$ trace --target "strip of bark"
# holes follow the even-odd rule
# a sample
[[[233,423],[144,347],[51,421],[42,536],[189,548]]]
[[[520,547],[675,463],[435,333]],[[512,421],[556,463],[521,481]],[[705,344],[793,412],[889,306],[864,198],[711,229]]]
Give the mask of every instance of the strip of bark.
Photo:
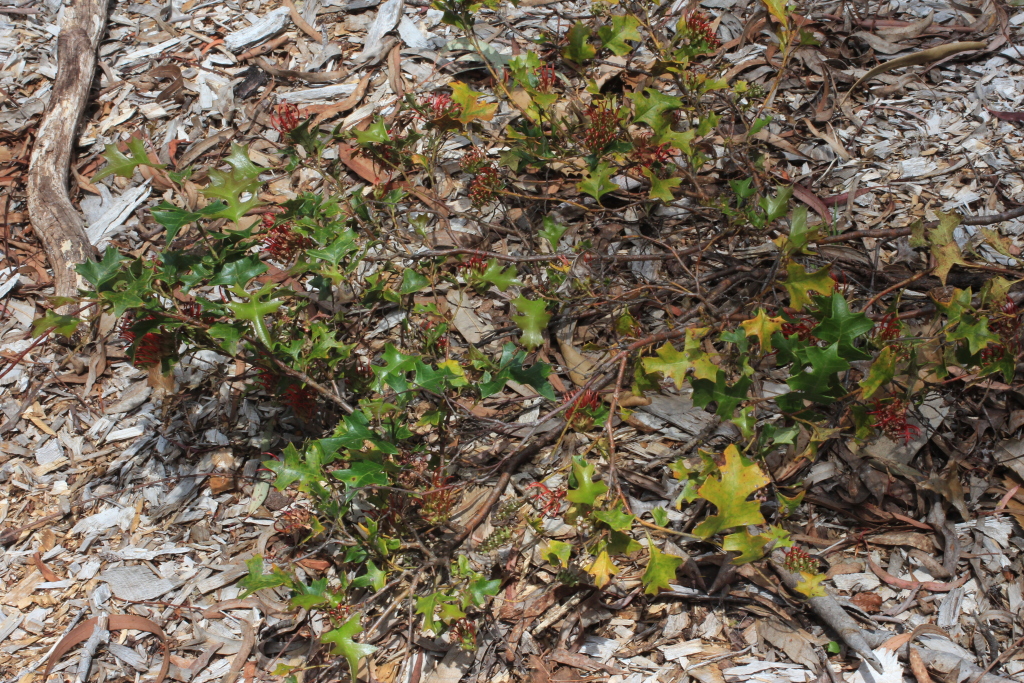
[[[49,103],[41,119],[35,144],[31,154],[27,189],[29,214],[35,231],[42,243],[54,274],[55,294],[59,297],[75,297],[84,282],[75,270],[76,265],[91,258],[96,252],[86,236],[83,218],[71,203],[68,190],[68,176],[71,154],[75,144],[77,128],[87,103],[97,61],[97,48],[106,26],[108,0],[77,0],[66,7],[57,44],[57,71]]]

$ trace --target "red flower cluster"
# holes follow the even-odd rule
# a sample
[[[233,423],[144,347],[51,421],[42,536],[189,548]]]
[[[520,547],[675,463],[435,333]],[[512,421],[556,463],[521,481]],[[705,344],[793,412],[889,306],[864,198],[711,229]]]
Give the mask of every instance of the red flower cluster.
[[[534,500],[542,505],[541,514],[548,517],[555,517],[560,511],[562,502],[566,494],[565,490],[559,490],[553,491],[543,484],[538,482],[534,482],[526,487],[527,491],[534,490],[532,493]]]
[[[599,407],[600,403],[599,395],[594,391],[589,389],[584,391],[575,393],[567,402],[571,405],[566,412],[566,422],[572,423],[576,417],[587,418],[586,412],[594,411]]]
[[[589,127],[583,132],[583,145],[592,154],[597,155],[603,152],[607,146],[617,139],[621,132],[621,128],[616,111],[608,106],[607,102],[602,100],[595,104],[591,104],[586,111],[586,116],[589,121]]]
[[[268,394],[273,394],[276,389],[278,381],[278,375],[271,369],[263,367],[259,367],[257,370],[258,375],[256,380]]]
[[[491,165],[482,149],[474,146],[461,157],[460,163],[462,170],[467,173],[476,173],[486,167]]]
[[[160,364],[164,355],[164,342],[163,337],[160,333],[151,332],[144,334],[136,346],[133,358],[133,365],[138,368],[151,366]],[[120,325],[119,334],[121,340],[130,346],[135,344],[137,336],[131,329],[136,321],[133,315],[129,313],[124,316]]]
[[[429,122],[439,122],[446,119],[451,120],[457,119],[462,114],[462,110],[461,106],[453,102],[450,95],[443,93],[435,93],[421,99],[419,104],[426,109],[425,114],[419,115]]]
[[[468,195],[474,208],[480,208],[495,197],[499,191],[503,186],[498,170],[491,164],[480,169],[478,173],[471,182],[469,186]]]
[[[312,246],[313,242],[307,237],[296,232],[290,222],[273,225],[274,219],[273,214],[263,214],[263,226],[270,229],[264,237],[264,246],[267,253],[273,258],[281,262],[288,262],[294,259],[299,252]]]
[[[898,398],[894,398],[886,403],[876,399],[874,403],[875,409],[868,413],[875,417],[877,427],[883,431],[888,437],[894,441],[901,439],[906,443],[920,434],[920,428],[907,422],[907,403]]]
[[[649,133],[643,133],[634,138],[633,160],[642,167],[650,167],[656,164],[661,164],[666,162],[670,159],[671,148],[667,143],[657,144],[651,142],[652,135]]]
[[[314,392],[309,388],[293,384],[286,389],[282,395],[280,400],[282,404],[292,409],[294,413],[304,421],[310,420],[317,413],[317,406]]]
[[[1010,350],[1015,356],[1019,350],[1020,330],[1021,325],[1020,312],[1015,303],[1009,299],[1000,307],[999,312],[989,317],[989,329],[1000,337],[1000,344],[991,344],[982,350],[981,358],[983,363],[990,363],[1000,359]]]
[[[883,342],[888,342],[898,338],[901,334],[901,325],[898,316],[893,313],[888,313],[876,323],[875,334],[877,340]]]
[[[809,573],[817,573],[818,569],[818,562],[813,558],[804,550],[798,546],[794,546],[784,553],[783,567],[787,570],[794,573],[806,572]]]
[[[721,44],[711,28],[707,15],[699,11],[692,11],[684,18],[684,32],[686,36],[690,38],[691,45],[704,43],[709,51],[717,49]]]
[[[275,114],[271,116],[271,126],[280,133],[285,134],[289,133],[299,125],[300,121],[299,110],[297,106],[291,103],[280,103],[275,108]]]

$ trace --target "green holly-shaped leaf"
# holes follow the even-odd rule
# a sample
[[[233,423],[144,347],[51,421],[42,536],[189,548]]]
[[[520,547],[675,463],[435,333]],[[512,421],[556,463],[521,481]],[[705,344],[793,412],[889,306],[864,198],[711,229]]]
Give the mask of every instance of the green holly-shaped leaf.
[[[870,357],[864,352],[854,347],[854,341],[874,328],[874,322],[862,313],[853,313],[842,294],[834,292],[829,300],[827,308],[823,306],[826,312],[825,316],[821,321],[812,331],[814,335],[826,342],[838,342],[841,356],[849,360],[865,360]]]
[[[671,343],[667,342],[657,350],[657,357],[643,358],[643,369],[648,373],[661,372],[664,376],[673,380],[678,390],[686,380],[686,375],[692,364],[685,352],[678,351]]]
[[[645,594],[656,595],[662,590],[667,590],[671,588],[670,582],[675,580],[677,569],[685,562],[683,558],[674,555],[663,553],[652,542],[649,547],[650,553],[647,566],[641,580]]]
[[[503,267],[501,263],[496,259],[492,258],[487,263],[485,268],[476,278],[480,281],[496,286],[503,293],[510,287],[514,285],[521,285],[522,283],[516,279],[517,275],[517,270],[514,264]]]
[[[791,261],[787,266],[787,280],[782,283],[789,293],[791,307],[797,311],[801,311],[807,305],[811,303],[809,292],[813,291],[823,295],[831,295],[835,287],[835,282],[830,276],[830,266],[826,266],[812,273],[808,273],[803,265]]]
[[[867,399],[892,380],[895,374],[898,356],[892,347],[886,346],[872,363],[867,376],[859,382],[862,392],[862,398]]]
[[[33,338],[37,337],[49,331],[55,334],[67,337],[73,335],[82,321],[69,315],[61,315],[52,310],[46,310],[43,316],[32,321],[32,334]]]
[[[410,387],[407,378],[407,373],[413,370],[422,357],[418,355],[404,355],[392,344],[388,343],[382,355],[385,365],[372,365],[371,368],[376,378],[373,387],[376,392],[383,392],[386,386],[401,394],[407,393]]]
[[[240,259],[224,263],[215,276],[209,282],[210,286],[221,285],[235,286],[244,289],[251,280],[267,271],[269,266],[262,262],[258,254],[250,254]]]
[[[353,681],[357,678],[359,660],[374,653],[378,648],[372,645],[357,643],[353,638],[363,630],[360,624],[361,615],[355,612],[343,625],[324,634],[321,638],[321,642],[328,643],[333,643],[331,654],[344,656],[350,666],[350,674]]]
[[[274,565],[270,574],[264,574],[264,568],[263,557],[258,554],[245,562],[249,574],[238,583],[244,590],[243,597],[261,589],[282,586],[292,586],[292,578]]]
[[[837,342],[823,349],[814,346],[806,348],[806,356],[811,365],[811,369],[803,371],[787,379],[787,384],[794,390],[801,393],[803,398],[821,403],[828,403],[837,397],[843,390],[837,374],[850,368],[849,362],[839,356]]]
[[[745,376],[731,386],[727,383],[725,373],[721,370],[717,370],[715,383],[705,379],[694,378],[691,382],[693,389],[692,399],[695,406],[703,408],[713,402],[717,403],[715,414],[725,419],[729,419],[733,417],[735,410],[747,397],[747,390],[751,383],[750,378]]]
[[[969,318],[962,319],[956,329],[947,333],[947,339],[951,341],[964,340],[968,342],[970,353],[973,355],[978,353],[990,344],[999,343],[999,337],[988,329],[989,318],[983,317],[974,322],[969,322]]]
[[[568,567],[572,551],[572,545],[556,540],[551,539],[548,543],[542,554],[544,560],[555,566]]]
[[[783,216],[788,212],[789,202],[793,192],[792,187],[786,186],[777,186],[777,191],[775,195],[763,197],[759,203],[765,214],[765,220],[767,224]]]
[[[400,292],[403,296],[415,293],[429,286],[431,281],[412,268],[407,268],[403,271],[403,275]]]
[[[98,262],[92,260],[88,260],[76,266],[76,271],[99,292],[103,285],[117,276],[121,269],[121,264],[125,260],[114,246],[110,246],[105,250],[102,260]]]
[[[151,210],[151,214],[155,221],[167,229],[166,236],[166,241],[169,245],[175,238],[179,230],[186,225],[197,221],[203,218],[212,216],[228,208],[223,202],[217,201],[213,202],[196,212],[187,211],[165,201],[163,201]]]
[[[765,554],[764,550],[769,538],[760,534],[752,535],[745,528],[743,531],[730,534],[724,537],[722,546],[725,551],[739,552],[741,554],[732,560],[732,564],[737,565],[746,564],[761,559]]]
[[[634,123],[643,123],[649,125],[654,131],[659,131],[667,127],[667,121],[665,113],[683,108],[683,101],[678,97],[667,95],[654,88],[648,88],[641,92],[637,92],[628,96],[634,101]]]
[[[605,195],[620,188],[609,180],[616,173],[616,169],[606,162],[602,162],[597,168],[592,171],[588,172],[583,181],[577,183],[577,187],[580,191],[589,195],[598,201]]]
[[[382,118],[378,118],[364,130],[354,130],[357,142],[360,146],[365,147],[376,144],[386,144],[392,142],[385,123]]]
[[[356,489],[368,486],[384,486],[388,484],[388,477],[381,464],[368,460],[360,460],[352,463],[349,469],[330,471],[331,476],[341,481],[348,489]]]
[[[563,56],[567,59],[577,64],[581,64],[586,60],[592,58],[596,55],[596,48],[588,42],[591,35],[590,30],[586,25],[578,20],[575,25],[570,29],[567,35],[568,41],[568,45],[563,52]]]
[[[659,199],[666,203],[670,203],[676,199],[670,190],[682,184],[682,179],[678,177],[672,177],[665,179],[660,178],[650,169],[645,167],[640,170],[646,178],[651,182],[651,188],[648,195],[653,199]]]
[[[592,514],[597,520],[605,524],[614,531],[628,531],[631,527],[636,518],[634,515],[628,514],[618,509],[613,510],[601,511],[596,511]]]
[[[599,29],[598,34],[604,47],[621,56],[631,52],[633,48],[624,42],[628,40],[641,41],[641,36],[637,30],[641,23],[632,15],[618,15],[611,18],[611,24],[603,26]]]
[[[260,342],[269,349],[273,349],[274,343],[263,317],[274,312],[283,305],[284,301],[279,299],[269,299],[274,288],[273,283],[266,283],[258,292],[245,292],[241,290],[235,291],[241,296],[248,296],[248,301],[232,302],[227,305],[238,319],[250,321]]]
[[[261,183],[258,178],[261,169],[249,159],[246,147],[232,143],[232,152],[225,160],[232,169],[226,172],[220,169],[209,169],[210,184],[200,192],[205,196],[221,200],[227,207],[212,215],[219,217],[225,217],[236,223],[249,211],[262,203],[257,196]],[[248,199],[241,198],[248,193]]]
[[[560,225],[547,215],[543,220],[543,229],[538,231],[538,235],[548,241],[553,251],[557,251],[560,239],[568,229],[568,226]]]
[[[452,91],[452,101],[461,107],[461,114],[455,119],[465,125],[477,120],[490,121],[493,117],[497,109],[497,103],[487,103],[482,100],[483,93],[472,91],[466,83],[455,81],[450,84]]]
[[[521,342],[527,350],[532,350],[543,343],[543,331],[547,326],[552,315],[546,311],[546,302],[542,300],[532,301],[521,295],[511,302],[522,315],[511,316],[512,321],[522,330]]]
[[[808,242],[818,236],[818,227],[808,230],[807,223],[808,207],[800,206],[793,210],[790,220],[790,229],[788,235],[784,235],[772,241],[780,248],[786,258],[801,253],[811,254],[807,249]]]
[[[366,564],[366,573],[354,579],[351,584],[355,587],[371,587],[376,591],[383,589],[387,581],[387,572],[377,567],[372,560],[368,560]]]
[[[156,168],[164,168],[163,164],[150,162],[145,147],[144,141],[140,138],[132,138],[126,143],[131,154],[131,158],[118,151],[116,144],[107,144],[102,155],[108,162],[91,180],[95,182],[109,175],[116,175],[130,179],[139,165],[144,165]]]
[[[717,514],[710,516],[694,528],[693,533],[702,538],[708,538],[725,529],[750,525],[764,524],[765,520],[760,510],[760,502],[746,500],[749,496],[770,482],[758,465],[752,463],[742,456],[734,444],[730,444],[724,451],[725,462],[720,469],[720,479],[710,475],[698,490],[699,495],[717,507]]]
[[[593,506],[599,497],[608,492],[608,486],[603,482],[594,482],[593,478],[596,469],[594,465],[587,462],[583,456],[574,456],[572,460],[572,474],[576,483],[567,491],[566,499],[573,504]]]

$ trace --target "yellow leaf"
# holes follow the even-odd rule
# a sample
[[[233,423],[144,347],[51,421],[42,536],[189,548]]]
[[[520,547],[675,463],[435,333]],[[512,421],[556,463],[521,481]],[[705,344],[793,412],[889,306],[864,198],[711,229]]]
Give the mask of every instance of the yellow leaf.
[[[602,551],[592,565],[586,570],[588,574],[594,577],[595,585],[599,588],[604,588],[610,581],[612,576],[617,575],[620,571],[616,565],[611,561],[607,551]]]
[[[782,283],[789,293],[791,300],[791,307],[797,311],[801,311],[807,305],[811,303],[809,292],[813,291],[823,295],[831,295],[835,287],[835,282],[830,276],[830,266],[826,266],[812,273],[807,273],[803,265],[791,261],[787,266],[787,280]]]
[[[773,350],[771,339],[772,334],[781,330],[784,320],[780,317],[769,318],[764,309],[760,308],[757,315],[752,319],[742,322],[741,324],[747,336],[756,336],[760,343],[762,352],[769,353]]]
[[[795,586],[795,590],[809,598],[818,597],[825,597],[827,594],[823,586],[821,586],[822,581],[826,579],[826,574],[814,574],[807,572],[799,572],[803,580]]]

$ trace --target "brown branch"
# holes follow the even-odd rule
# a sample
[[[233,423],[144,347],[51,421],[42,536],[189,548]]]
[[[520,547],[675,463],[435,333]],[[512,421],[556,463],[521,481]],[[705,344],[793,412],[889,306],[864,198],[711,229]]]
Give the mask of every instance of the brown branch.
[[[106,26],[107,0],[77,0],[66,7],[57,44],[58,67],[49,104],[42,117],[30,160],[27,190],[29,212],[34,229],[41,241],[54,274],[56,297],[74,297],[85,283],[74,269],[76,265],[91,258],[96,251],[87,238],[82,217],[74,208],[69,197],[67,181],[71,155],[76,138],[76,131],[87,102],[97,62],[97,48]]]

